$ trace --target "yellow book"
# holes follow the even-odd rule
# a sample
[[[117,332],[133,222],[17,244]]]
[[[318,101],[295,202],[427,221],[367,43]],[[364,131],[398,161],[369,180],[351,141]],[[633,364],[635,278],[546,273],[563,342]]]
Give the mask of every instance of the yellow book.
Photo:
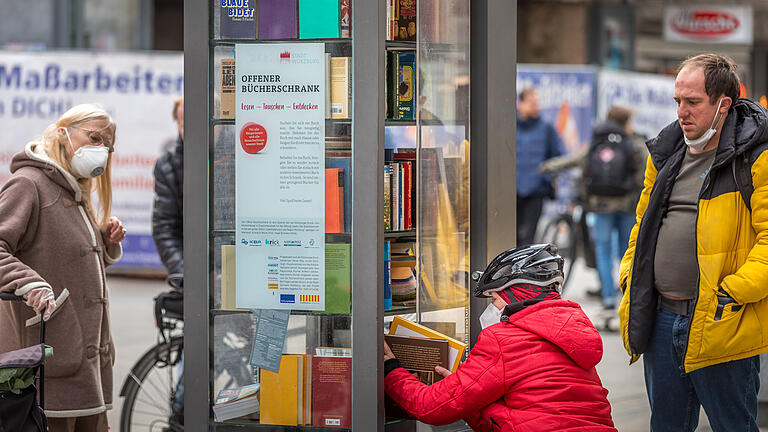
[[[465,344],[420,324],[411,321],[399,316],[395,316],[389,330],[389,334],[395,335],[406,336],[426,337],[426,338],[447,340],[449,344],[449,350],[448,357],[452,372],[456,371],[460,363],[466,348]]]
[[[311,375],[311,356],[298,354],[284,354],[281,359],[278,373],[263,369],[260,370],[260,405],[261,409],[260,416],[260,423],[272,425],[302,425],[311,423]]]
[[[350,57],[331,57],[330,74],[331,75],[330,82],[331,86],[330,90],[331,96],[331,118],[350,118],[351,74],[351,68]]]

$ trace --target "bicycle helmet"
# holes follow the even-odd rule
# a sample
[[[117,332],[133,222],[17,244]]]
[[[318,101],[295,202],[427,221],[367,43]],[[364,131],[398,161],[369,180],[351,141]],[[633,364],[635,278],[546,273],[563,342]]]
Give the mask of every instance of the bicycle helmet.
[[[474,292],[475,297],[491,297],[490,292],[500,292],[513,285],[520,284],[525,284],[543,293],[555,291],[559,294],[563,280],[563,258],[558,254],[556,246],[549,244],[537,244],[518,247],[503,252],[493,259],[483,273],[476,272],[471,276],[477,283]]]

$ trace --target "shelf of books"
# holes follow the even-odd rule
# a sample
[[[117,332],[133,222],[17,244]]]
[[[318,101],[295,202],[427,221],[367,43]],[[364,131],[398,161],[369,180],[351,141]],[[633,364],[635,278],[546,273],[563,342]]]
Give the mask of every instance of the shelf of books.
[[[384,300],[375,325],[386,331],[393,347],[411,346],[410,336],[428,337],[440,357],[447,368],[459,365],[468,341],[469,249],[469,0],[381,0],[384,21],[379,53],[355,51],[354,0],[208,0],[209,32],[206,57],[208,64],[208,147],[207,236],[209,269],[207,306],[210,430],[251,430],[306,431],[351,430],[353,426],[353,388],[363,376],[353,376],[353,343],[368,343],[353,331],[354,291],[377,287],[353,287],[354,212],[361,209],[353,190],[356,176],[375,176],[380,188],[378,211],[379,245],[383,274],[376,275]],[[355,104],[366,104],[354,90],[358,82],[376,82],[383,96],[376,139],[356,133]],[[379,56],[382,74],[374,81],[356,77],[354,55]],[[390,430],[406,430],[416,423],[390,404],[382,420]],[[355,152],[363,148],[375,155],[377,141],[382,163],[374,170],[355,170]],[[433,372],[413,370],[425,382],[437,380]],[[372,374],[380,370],[379,359],[368,366]]]

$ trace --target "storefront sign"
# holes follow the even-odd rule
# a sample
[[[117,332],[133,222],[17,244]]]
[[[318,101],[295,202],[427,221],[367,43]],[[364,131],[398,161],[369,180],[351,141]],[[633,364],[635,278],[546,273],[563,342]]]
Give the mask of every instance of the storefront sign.
[[[738,44],[753,45],[753,12],[751,6],[726,5],[718,6],[697,5],[693,6],[666,6],[664,12],[664,39],[668,41],[689,42]]]
[[[325,96],[325,56],[323,43],[291,44],[236,45],[236,120],[237,142],[235,146],[236,168],[236,282],[236,306],[240,308],[325,310],[324,277],[325,268],[324,175]]]
[[[128,231],[123,246],[123,257],[114,268],[163,270],[151,235],[151,214],[154,191],[153,168],[157,157],[176,143],[177,129],[171,115],[174,100],[183,93],[183,54],[112,53],[58,52],[27,53],[0,52],[0,186],[10,177],[9,166],[13,155],[23,150],[26,143],[41,135],[47,126],[55,121],[72,106],[83,103],[95,103],[101,105],[113,118],[117,125],[116,148],[112,158],[113,214],[121,219]]]

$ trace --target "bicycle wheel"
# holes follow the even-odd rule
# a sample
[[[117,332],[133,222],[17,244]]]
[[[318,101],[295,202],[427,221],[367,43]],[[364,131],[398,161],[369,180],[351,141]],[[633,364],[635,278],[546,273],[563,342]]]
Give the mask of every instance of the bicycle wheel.
[[[134,366],[128,376],[120,393],[124,398],[120,420],[121,432],[183,432],[183,426],[169,421],[172,413],[171,406],[178,383],[179,373],[179,365],[183,348],[183,336],[175,336],[167,343],[160,343],[146,352]]]
[[[577,252],[576,235],[574,231],[573,222],[569,215],[560,215],[555,218],[546,224],[539,239],[539,243],[547,243],[557,245],[559,254],[564,258],[564,279],[562,289],[564,293],[571,275],[571,270],[577,256]]]

